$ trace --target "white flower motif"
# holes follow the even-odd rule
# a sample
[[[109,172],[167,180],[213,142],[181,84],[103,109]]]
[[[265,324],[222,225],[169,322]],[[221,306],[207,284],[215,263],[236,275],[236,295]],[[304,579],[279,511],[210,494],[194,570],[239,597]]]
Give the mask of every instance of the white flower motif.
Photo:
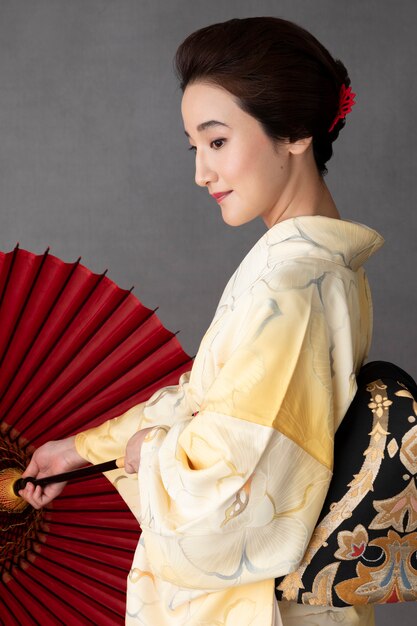
[[[224,508],[217,535],[209,534],[188,535],[179,539],[179,544],[187,560],[195,567],[206,575],[228,580],[255,578],[259,580],[259,573],[267,577],[275,577],[291,571],[301,560],[306,548],[324,497],[329,477],[324,467],[278,432],[245,489],[245,506],[241,506],[239,514],[231,515],[237,496],[230,500]]]

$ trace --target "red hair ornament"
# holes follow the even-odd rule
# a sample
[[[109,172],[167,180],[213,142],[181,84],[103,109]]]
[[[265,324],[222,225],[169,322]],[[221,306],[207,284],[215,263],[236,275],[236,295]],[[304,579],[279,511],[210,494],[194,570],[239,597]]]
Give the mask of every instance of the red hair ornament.
[[[340,92],[339,101],[339,108],[336,116],[328,132],[331,132],[339,120],[345,118],[347,114],[351,112],[353,106],[356,104],[354,100],[356,94],[352,92],[351,87],[346,87],[345,84],[342,84]]]

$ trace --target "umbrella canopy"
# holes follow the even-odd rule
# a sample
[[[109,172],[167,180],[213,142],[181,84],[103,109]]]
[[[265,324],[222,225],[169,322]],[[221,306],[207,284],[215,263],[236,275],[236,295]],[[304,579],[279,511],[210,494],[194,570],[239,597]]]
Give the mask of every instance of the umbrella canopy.
[[[49,440],[63,438],[116,416],[148,398],[160,387],[177,383],[180,375],[191,368],[192,360],[182,349],[175,335],[164,328],[153,310],[144,307],[131,291],[121,289],[104,274],[96,275],[78,262],[66,263],[48,253],[37,255],[17,247],[11,252],[0,255],[0,471],[13,467],[24,470],[35,448]],[[62,624],[115,626],[124,622],[125,606],[125,581],[140,532],[137,522],[120,496],[102,475],[88,480],[68,485],[62,495],[39,512],[29,507],[13,513],[0,507],[1,542],[0,547],[0,622],[6,626],[39,624],[43,626]]]

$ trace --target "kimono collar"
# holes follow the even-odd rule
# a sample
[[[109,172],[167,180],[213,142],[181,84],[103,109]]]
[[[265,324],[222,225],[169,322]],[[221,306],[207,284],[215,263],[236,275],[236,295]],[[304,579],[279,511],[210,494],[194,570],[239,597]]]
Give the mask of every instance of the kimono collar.
[[[270,271],[278,264],[290,260],[312,258],[321,259],[333,262],[352,270],[357,271],[369,257],[383,245],[384,241],[383,237],[373,229],[356,222],[331,218],[318,215],[312,216],[300,216],[282,221],[271,227],[257,242],[247,254],[228,282],[221,303],[229,297],[235,298],[257,280]]]
[[[356,272],[369,257],[383,245],[384,239],[379,233],[365,225],[351,221],[331,218],[319,215],[312,216],[300,216],[280,222],[269,229],[259,241],[260,247],[268,248],[268,264],[278,262],[297,257],[313,257],[335,262]]]

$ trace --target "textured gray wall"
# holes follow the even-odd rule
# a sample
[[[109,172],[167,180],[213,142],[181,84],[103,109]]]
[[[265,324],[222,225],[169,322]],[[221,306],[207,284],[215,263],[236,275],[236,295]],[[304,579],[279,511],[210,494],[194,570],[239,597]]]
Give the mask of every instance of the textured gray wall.
[[[367,265],[374,297],[375,319],[374,342],[370,357],[393,360],[417,377],[416,348],[417,341],[415,272],[417,257],[416,234],[416,140],[415,121],[417,44],[415,34],[417,6],[414,0],[352,0],[345,2],[330,0],[221,0],[0,0],[0,249],[8,251],[16,244],[39,253],[50,245],[52,253],[70,262],[81,255],[85,264],[97,272],[109,267],[109,276],[126,288],[134,284],[136,295],[150,308],[160,305],[159,318],[173,332],[181,328],[180,341],[191,355],[195,354],[200,339],[210,321],[223,288],[237,264],[266,228],[261,221],[235,229],[223,224],[218,205],[193,184],[193,159],[187,148],[180,116],[180,93],[171,67],[177,45],[188,33],[203,25],[237,16],[274,15],[294,20],[313,32],[349,68],[357,103],[336,145],[326,180],[343,217],[374,226],[386,239],[386,245]],[[379,608],[377,626],[387,626],[399,618],[403,626],[415,626],[417,611],[415,604]]]

